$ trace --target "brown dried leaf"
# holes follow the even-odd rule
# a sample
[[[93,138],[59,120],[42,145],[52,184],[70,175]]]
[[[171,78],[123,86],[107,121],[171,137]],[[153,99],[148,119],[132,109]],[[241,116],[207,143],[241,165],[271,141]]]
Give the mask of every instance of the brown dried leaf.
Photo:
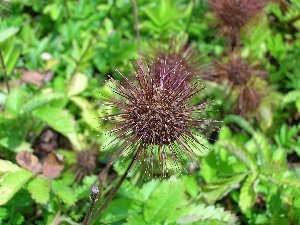
[[[63,157],[59,155],[58,155],[54,152],[50,152],[52,153],[49,153],[44,162],[43,167],[43,173],[46,177],[50,179],[54,179],[59,176],[64,167],[63,162]]]
[[[15,160],[16,158],[16,161],[21,167],[26,169],[34,173],[38,173],[41,171],[42,167],[42,166],[39,162],[38,158],[30,152],[22,151],[17,154]]]
[[[46,77],[47,77],[47,73],[36,71],[23,71],[22,75],[21,76],[21,80],[26,83],[30,83],[35,85],[39,87],[41,87],[44,82]]]

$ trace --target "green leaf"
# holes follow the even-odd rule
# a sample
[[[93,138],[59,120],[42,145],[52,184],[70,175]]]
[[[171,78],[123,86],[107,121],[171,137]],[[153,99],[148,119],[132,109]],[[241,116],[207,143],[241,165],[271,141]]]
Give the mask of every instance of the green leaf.
[[[148,225],[148,224],[144,219],[142,215],[138,214],[133,214],[128,217],[126,225]]]
[[[225,117],[224,121],[226,124],[230,123],[234,123],[238,125],[246,131],[251,134],[254,133],[254,130],[251,124],[243,118],[239,116],[235,115],[230,115]]]
[[[216,153],[213,151],[209,153],[203,160],[204,165],[201,170],[201,174],[205,181],[209,183],[209,182],[213,181],[213,179],[217,176],[218,170],[218,164],[217,166],[218,160],[216,160]]]
[[[100,123],[98,122],[101,121],[94,118],[98,118],[98,116],[97,111],[93,109],[93,107],[89,101],[85,98],[77,96],[74,96],[69,99],[74,102],[82,111],[81,115],[85,122],[93,129],[97,131],[101,131]]]
[[[122,183],[122,185],[118,191],[117,193],[119,197],[120,196],[121,196],[125,198],[129,198],[133,199],[138,200],[140,201],[143,197],[141,193],[140,194],[140,189],[132,184],[132,183],[126,180]]]
[[[275,173],[273,177],[277,182],[278,185],[286,185],[297,188],[300,188],[300,181],[298,177],[296,176],[294,172],[290,171],[284,171],[286,172],[279,173]]]
[[[201,221],[201,225],[228,225],[228,224],[227,222],[217,221],[219,220],[214,220],[206,219],[208,220]],[[197,223],[193,223],[190,225],[199,225],[199,222],[195,222]]]
[[[159,184],[160,183],[156,180],[151,180],[153,181],[148,182],[142,186],[141,191],[142,196],[143,194],[143,199],[141,200],[145,201],[148,200],[152,192],[156,189]]]
[[[13,172],[17,171],[21,169],[18,165],[12,163],[12,162],[5,160],[0,159],[0,174],[3,173],[9,172]]]
[[[36,202],[41,204],[45,204],[49,201],[50,197],[50,180],[44,178],[38,177],[29,182],[27,190],[28,190],[32,197]]]
[[[203,204],[197,206],[193,205],[184,208],[184,211],[182,211],[182,215],[179,215],[179,216],[176,220],[177,223],[182,224],[205,224],[209,221],[213,221],[217,224],[221,224],[232,225],[236,224],[237,219],[233,214],[228,211],[224,211],[224,209],[222,208],[217,208],[214,206],[206,206]]]
[[[153,224],[158,223],[166,219],[166,217],[171,215],[171,214],[175,213],[176,209],[186,203],[186,199],[184,193],[184,189],[182,183],[178,181],[171,182],[169,181],[163,181],[152,193],[148,200],[145,204],[144,212],[143,213],[145,220],[149,224]]]
[[[43,94],[42,94],[35,96],[29,100],[23,105],[22,109],[22,113],[28,113],[36,109],[49,103],[53,100],[61,99],[65,96],[63,94],[59,93],[45,93]]]
[[[14,214],[13,217],[10,218],[9,223],[10,224],[16,225],[20,225],[24,224],[25,219],[23,215],[22,214],[18,212],[19,213]]]
[[[300,112],[300,97],[296,102],[296,107],[298,112]]]
[[[67,87],[68,89],[68,96],[73,96],[78,94],[85,90],[88,84],[88,79],[86,75],[81,73],[75,73],[77,74],[73,75],[68,83]]]
[[[218,141],[218,145],[226,149],[233,154],[238,158],[244,162],[251,170],[256,171],[259,169],[255,158],[243,145],[232,139],[228,139],[226,140]]]
[[[33,174],[25,169],[21,169],[17,171],[4,174],[0,179],[0,205],[2,205],[6,203],[13,197],[15,193],[21,189],[24,184],[31,178]]]
[[[120,199],[112,200],[109,204],[107,208],[103,213],[101,216],[101,220],[100,218],[101,223],[107,224],[127,218],[131,214],[140,212],[141,210],[140,202],[136,200],[127,198],[122,198]]]
[[[61,10],[62,10],[61,6],[59,4],[53,3],[54,4],[50,4],[45,7],[43,11],[44,14],[50,14],[51,19],[55,21],[58,19],[61,14]]]
[[[261,158],[262,166],[263,166],[267,163],[271,161],[271,158],[272,154],[270,146],[265,136],[260,133],[256,132],[255,132],[253,136],[253,138],[254,138],[259,150],[258,153],[260,154],[257,154],[263,156],[259,158]]]
[[[52,189],[53,191],[57,196],[60,200],[69,206],[75,205],[76,200],[77,202],[77,197],[75,193],[70,187],[66,186],[65,185],[63,181],[59,180],[53,180],[52,183]]]
[[[75,62],[79,62],[81,55],[80,47],[79,46],[76,40],[72,40],[72,49],[73,47],[72,55],[73,59],[77,61]]]
[[[11,37],[19,31],[19,28],[15,27],[10,27],[2,31],[0,31],[0,42],[2,42],[7,39]]]
[[[7,220],[9,217],[9,212],[7,208],[1,208],[0,206],[0,224],[3,224],[1,222],[3,221],[1,219]]]
[[[285,105],[289,103],[294,102],[299,99],[300,99],[300,91],[298,90],[294,90],[289,92],[283,97],[282,102],[282,104]]]
[[[273,122],[273,113],[271,108],[263,105],[261,105],[259,109],[260,114],[261,118],[260,122],[261,128],[261,129],[265,131],[266,130],[272,126]]]
[[[241,189],[241,191],[239,199],[239,205],[243,213],[244,213],[253,206],[254,203],[256,198],[256,194],[253,187],[255,183],[258,176],[258,174],[257,173],[253,173],[248,176]]]
[[[9,45],[5,52],[4,53],[5,62],[6,66],[7,74],[12,74],[13,70],[14,69],[17,62],[20,56],[21,51],[21,47],[20,46],[15,44],[15,38],[10,38],[7,44]],[[6,42],[5,43],[6,45]]]
[[[222,126],[222,127],[219,132],[219,138],[223,140],[224,139],[230,138],[232,137],[232,133],[229,127],[227,126]]]
[[[281,206],[283,202],[282,201],[280,193],[277,190],[277,192],[271,195],[270,198],[270,199],[267,204],[268,209],[272,212],[273,215],[277,214],[280,209]]]
[[[194,198],[198,195],[199,191],[199,187],[196,181],[193,177],[189,176],[182,176],[183,181],[185,185],[187,193],[192,197]]]
[[[233,176],[229,178],[223,178],[212,183],[208,184],[207,184],[203,187],[201,191],[201,195],[208,203],[213,204],[218,200],[222,198],[227,195],[231,191],[240,187],[240,182],[244,179],[247,174],[239,174]]]
[[[75,133],[74,119],[72,115],[67,111],[60,108],[54,107],[42,107],[33,111],[33,115],[37,118],[47,123],[50,127],[66,136],[71,133]]]
[[[6,102],[6,110],[11,116],[16,117],[21,111],[22,106],[24,101],[25,101],[25,94],[21,89],[17,88],[16,88],[12,90],[8,96]]]

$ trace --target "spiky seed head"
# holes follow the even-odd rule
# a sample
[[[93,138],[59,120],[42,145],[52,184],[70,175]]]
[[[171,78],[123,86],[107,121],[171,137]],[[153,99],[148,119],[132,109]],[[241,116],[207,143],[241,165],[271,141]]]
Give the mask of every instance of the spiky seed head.
[[[266,74],[262,71],[257,69],[244,60],[239,56],[238,55],[233,53],[234,54],[230,54],[228,63],[219,62],[221,61],[216,61],[215,66],[215,71],[207,73],[206,73],[204,77],[205,79],[220,83],[224,81],[226,81],[233,87],[239,87],[247,84],[253,77],[257,76],[264,77]]]
[[[240,29],[246,25],[253,18],[259,13],[261,13],[266,4],[266,0],[210,0],[210,5],[214,12],[216,16],[220,19],[222,23],[227,29],[228,34],[230,38],[236,41],[238,37]]]
[[[246,86],[242,88],[239,94],[237,103],[235,109],[235,113],[245,117],[249,116],[249,114],[254,113],[256,112],[260,105],[262,98],[262,94],[257,90],[253,87],[249,86]]]
[[[96,162],[97,164],[96,158],[97,160],[97,155],[96,151],[90,150],[86,151],[80,151],[77,156],[77,169],[76,176],[78,181],[82,179],[84,176],[92,174],[96,167]]]
[[[189,84],[189,83],[193,78],[193,76],[198,75],[203,71],[203,66],[200,64],[201,60],[201,56],[195,45],[189,44],[185,41],[183,37],[175,36],[169,40],[168,45],[165,46],[161,45],[152,47],[150,52],[146,52],[146,54],[143,54],[148,60],[152,62],[152,72],[158,74],[160,73],[161,64],[165,60],[170,68],[174,68],[178,64],[182,65],[177,69],[181,71],[176,73],[179,76],[188,73],[188,75],[185,80],[185,84]],[[180,77],[177,79],[181,79]]]
[[[231,84],[235,85],[233,86],[240,85],[244,85],[250,80],[252,71],[251,67],[240,58],[236,56],[233,56],[227,64],[219,64],[217,67],[217,71],[218,69],[221,74],[223,72]]]
[[[111,120],[114,124],[114,128],[108,132],[117,136],[111,142],[112,145],[121,142],[120,149],[115,157],[122,156],[129,157],[137,154],[135,161],[139,161],[144,164],[149,175],[153,173],[155,165],[162,169],[162,176],[166,176],[171,165],[173,171],[181,170],[180,165],[187,159],[194,162],[199,158],[192,150],[196,148],[200,150],[207,149],[199,141],[197,137],[190,129],[194,129],[205,132],[219,128],[211,123],[218,122],[202,117],[200,113],[205,111],[211,104],[204,102],[198,105],[192,106],[191,103],[193,97],[200,93],[203,88],[199,86],[198,82],[188,86],[184,84],[189,74],[181,70],[179,63],[173,68],[169,67],[166,60],[162,60],[159,69],[158,73],[153,73],[150,66],[140,61],[136,61],[134,76],[130,79],[119,73],[125,81],[121,82],[113,79],[109,79],[114,84],[113,91],[123,98],[120,100],[107,97],[104,101],[104,105],[116,108],[121,112],[106,116],[102,119]]]

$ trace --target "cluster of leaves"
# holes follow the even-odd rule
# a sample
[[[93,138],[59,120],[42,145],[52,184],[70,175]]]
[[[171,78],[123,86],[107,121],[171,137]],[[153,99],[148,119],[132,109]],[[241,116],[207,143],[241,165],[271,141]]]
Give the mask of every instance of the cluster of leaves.
[[[99,184],[99,175],[110,156],[116,149],[104,147],[111,141],[103,134],[106,124],[97,120],[105,114],[103,106],[98,104],[99,91],[109,97],[114,95],[105,81],[116,67],[126,75],[129,60],[138,57],[138,49],[147,50],[155,45],[166,44],[175,33],[182,33],[203,56],[201,60],[206,63],[214,62],[211,57],[230,59],[224,39],[218,34],[217,21],[208,1],[167,0],[161,1],[138,0],[138,25],[135,19],[133,3],[121,0],[101,1],[35,1],[17,0],[0,2],[0,49],[2,57],[0,64],[0,224],[81,224],[88,208],[90,188],[94,183]],[[196,152],[203,163],[201,168],[189,168],[190,175],[168,180],[143,181],[143,170],[132,171],[98,222],[105,224],[208,224],[298,224],[300,220],[300,134],[300,67],[298,61],[300,54],[300,6],[298,0],[291,0],[267,5],[259,23],[246,29],[237,36],[240,40],[239,50],[241,57],[250,59],[251,63],[260,65],[268,74],[266,81],[260,80],[253,84],[264,96],[254,116],[245,118],[231,114],[232,102],[224,101],[224,93],[228,94],[227,85],[204,81],[206,89],[201,97],[208,101],[213,98],[220,103],[220,111],[212,113],[214,118],[224,120],[220,134],[212,133],[210,139],[201,142],[212,150],[205,158]],[[101,179],[100,202],[115,183],[118,176],[124,172],[121,160],[117,160],[105,178]],[[7,74],[10,91],[5,83]],[[202,101],[198,95],[194,101]],[[140,39],[135,35],[138,28]]]

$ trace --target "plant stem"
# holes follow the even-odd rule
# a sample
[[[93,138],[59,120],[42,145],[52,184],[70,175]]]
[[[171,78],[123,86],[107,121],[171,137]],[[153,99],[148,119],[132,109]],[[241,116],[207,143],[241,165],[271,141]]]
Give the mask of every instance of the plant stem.
[[[136,33],[137,41],[138,48],[138,52],[141,53],[140,44],[140,35],[139,28],[138,13],[137,0],[133,0],[134,16],[134,21],[135,25],[134,25]]]
[[[98,198],[99,191],[98,187],[94,186],[92,188],[92,192],[90,196],[90,206],[84,220],[83,225],[88,225],[92,214],[93,209],[94,210],[95,203],[97,200],[97,196]]]
[[[8,93],[8,94],[10,93],[10,89],[9,84],[8,77],[5,64],[3,55],[1,49],[0,51],[0,59],[2,64],[4,75],[6,85]]]
[[[109,202],[110,202],[117,192],[121,185],[125,179],[128,173],[132,167],[136,160],[136,159],[139,155],[141,151],[141,149],[138,149],[131,162],[122,176],[115,187],[111,190],[108,196],[101,206],[99,207],[94,215],[91,219],[91,222],[84,225],[92,225],[100,215],[106,208],[107,207]]]

